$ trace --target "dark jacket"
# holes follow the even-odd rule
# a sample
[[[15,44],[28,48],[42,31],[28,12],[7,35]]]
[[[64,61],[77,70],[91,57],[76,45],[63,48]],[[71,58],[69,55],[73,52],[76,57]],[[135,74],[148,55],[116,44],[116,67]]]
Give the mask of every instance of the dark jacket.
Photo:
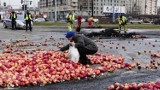
[[[10,12],[10,19],[12,20],[16,20],[17,18],[17,13],[16,12],[12,12],[11,14]],[[13,14],[15,14],[15,19],[13,15]]]
[[[27,18],[29,19],[27,20],[32,21],[32,17],[33,18],[31,14],[32,13],[25,13],[24,16],[25,20],[27,16],[29,17],[30,14],[31,18]]]
[[[73,41],[75,42],[75,47],[78,48],[84,48],[88,50],[98,51],[98,47],[97,46],[92,40],[88,38],[83,35],[79,34],[75,34],[73,37]],[[60,49],[62,51],[68,50],[69,48],[69,44],[65,46]]]

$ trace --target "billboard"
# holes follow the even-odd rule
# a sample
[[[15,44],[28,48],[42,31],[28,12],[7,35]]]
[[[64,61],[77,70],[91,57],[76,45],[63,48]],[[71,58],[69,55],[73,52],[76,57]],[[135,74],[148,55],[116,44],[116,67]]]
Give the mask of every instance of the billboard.
[[[114,6],[115,10],[114,8],[114,13],[126,13],[126,10],[124,6]],[[113,13],[113,6],[104,6],[103,9],[103,13]]]

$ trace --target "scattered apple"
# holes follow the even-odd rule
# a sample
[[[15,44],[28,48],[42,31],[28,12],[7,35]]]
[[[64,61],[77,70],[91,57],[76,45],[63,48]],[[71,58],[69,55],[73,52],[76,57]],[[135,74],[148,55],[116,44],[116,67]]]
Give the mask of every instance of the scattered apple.
[[[119,83],[111,84],[113,85],[108,86],[107,90],[159,90],[160,88],[160,81],[155,82],[143,83],[136,84],[138,83],[132,82],[134,83],[125,83],[124,85]]]

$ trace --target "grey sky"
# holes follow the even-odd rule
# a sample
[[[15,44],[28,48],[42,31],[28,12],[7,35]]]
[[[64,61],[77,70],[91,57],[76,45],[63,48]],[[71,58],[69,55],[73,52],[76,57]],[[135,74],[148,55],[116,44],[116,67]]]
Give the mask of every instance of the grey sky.
[[[1,4],[2,6],[5,1],[7,5],[12,5],[14,9],[15,8],[20,8],[21,6],[21,0],[0,0],[1,2]],[[36,7],[38,5],[38,1],[40,0],[30,0],[28,1],[32,1],[32,6]]]
[[[2,6],[5,1],[7,4],[7,5],[11,5],[15,8],[20,8],[21,6],[21,2],[20,4],[21,0],[1,0],[1,4]],[[32,6],[36,7],[38,5],[38,1],[40,0],[30,0],[28,1],[33,1],[33,2]],[[158,6],[160,6],[160,0],[158,0]]]

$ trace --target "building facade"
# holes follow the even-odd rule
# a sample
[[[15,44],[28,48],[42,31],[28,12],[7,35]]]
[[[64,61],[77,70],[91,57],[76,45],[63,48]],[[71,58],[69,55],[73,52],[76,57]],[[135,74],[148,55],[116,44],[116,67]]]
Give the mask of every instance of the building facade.
[[[97,16],[104,16],[103,9],[104,6],[114,6],[112,5],[117,6],[125,6],[125,8],[127,4],[127,0],[113,0],[115,1],[111,0],[94,0],[94,15]]]
[[[74,13],[77,13],[78,11],[78,0],[40,0],[39,4],[40,12],[46,14],[47,14],[48,18],[51,20],[56,20],[54,19],[60,20],[64,19],[66,14],[71,11]]]
[[[77,13],[81,13],[84,16],[91,16],[92,8],[92,0],[40,0],[39,4],[40,12],[48,15],[48,18],[53,20],[57,18],[58,20],[61,19],[65,18],[65,15],[70,11],[71,11],[77,14]],[[94,16],[105,16],[105,14],[103,12],[103,7],[106,6],[121,6],[125,7],[126,13],[127,14],[136,14],[141,15],[139,14],[153,15],[157,14],[157,0],[93,0],[93,12]]]
[[[141,15],[139,14],[144,15],[157,15],[157,1],[159,0],[128,0],[128,2],[127,9],[130,9],[126,11],[128,11],[129,14],[137,14]]]
[[[140,2],[144,5],[142,5],[143,7],[142,8],[142,12],[141,10],[142,14],[152,15],[156,15],[157,13],[157,0],[142,0],[142,2]],[[145,3],[144,4],[144,2],[145,2]]]

